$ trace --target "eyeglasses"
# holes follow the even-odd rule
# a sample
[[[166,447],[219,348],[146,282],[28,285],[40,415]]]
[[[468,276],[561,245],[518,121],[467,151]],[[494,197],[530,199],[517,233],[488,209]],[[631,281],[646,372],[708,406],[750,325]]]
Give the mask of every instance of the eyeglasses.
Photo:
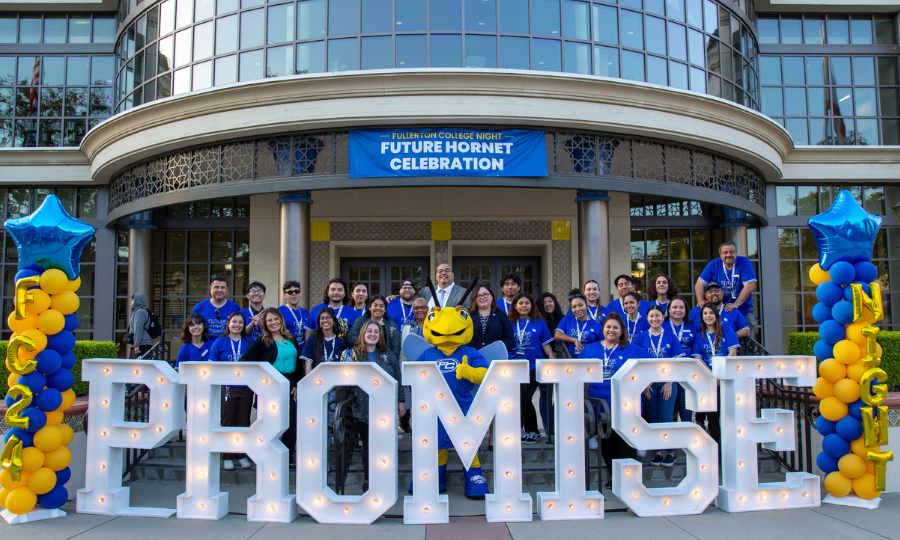
[[[438,269],[437,272],[437,274],[447,274],[452,273],[452,270],[450,269]]]
[[[300,289],[292,289],[284,291],[285,294],[290,295],[296,295],[301,293]]]
[[[253,289],[247,292],[251,295],[259,295],[264,294],[264,291],[263,291],[259,289]]]
[[[476,295],[476,298],[479,299],[487,299],[491,298],[492,295],[489,293],[483,293]]]

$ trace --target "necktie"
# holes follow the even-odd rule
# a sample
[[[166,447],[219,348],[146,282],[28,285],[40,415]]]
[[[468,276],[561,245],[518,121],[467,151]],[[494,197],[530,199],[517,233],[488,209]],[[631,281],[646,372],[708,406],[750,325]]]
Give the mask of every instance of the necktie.
[[[443,308],[445,303],[445,296],[446,292],[444,289],[440,289],[439,292],[439,297],[440,295],[439,302],[439,307]]]

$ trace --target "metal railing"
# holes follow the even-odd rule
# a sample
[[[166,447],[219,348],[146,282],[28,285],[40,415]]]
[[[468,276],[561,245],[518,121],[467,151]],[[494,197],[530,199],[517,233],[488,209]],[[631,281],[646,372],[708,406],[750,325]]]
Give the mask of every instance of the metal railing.
[[[124,417],[125,421],[145,423],[149,421],[149,413],[150,393],[148,387],[142,384],[128,384],[126,388],[124,403],[125,407]],[[142,360],[161,360],[171,363],[170,354],[170,343],[166,341],[159,341],[146,353],[138,358]],[[123,474],[123,481],[128,477],[135,466],[149,453],[149,449],[135,449],[131,448],[125,450],[125,460]]]

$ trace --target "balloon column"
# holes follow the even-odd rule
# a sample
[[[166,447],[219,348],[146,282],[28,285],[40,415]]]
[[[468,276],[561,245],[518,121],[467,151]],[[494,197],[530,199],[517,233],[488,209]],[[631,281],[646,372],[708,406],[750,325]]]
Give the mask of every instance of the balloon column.
[[[19,258],[18,271],[15,277],[15,310],[7,317],[8,326],[13,332],[7,347],[6,366],[9,371],[6,420],[9,430],[5,433],[0,472],[0,507],[6,508],[0,513],[10,524],[66,515],[58,510],[68,498],[65,486],[71,475],[68,465],[72,455],[67,447],[74,438],[73,430],[63,422],[64,413],[75,401],[73,367],[77,359],[72,351],[75,344],[74,331],[79,323],[75,311],[79,308],[80,263],[81,252],[94,236],[94,228],[69,216],[55,195],[50,195],[32,215],[6,221],[5,227],[16,243]]]
[[[821,399],[816,428],[824,438],[816,463],[826,475],[823,486],[834,498],[853,494],[863,499],[875,499],[884,490],[887,462],[892,460],[892,453],[881,449],[888,441],[887,407],[882,405],[887,393],[887,373],[879,368],[882,351],[876,340],[879,329],[872,324],[883,319],[883,313],[877,268],[870,261],[876,235],[882,219],[863,210],[848,191],[841,191],[832,206],[825,212],[809,219],[809,226],[818,246],[819,262],[810,269],[809,276],[815,285],[818,302],[813,309],[813,317],[819,324],[819,339],[813,350],[819,360],[818,377],[814,392]]]

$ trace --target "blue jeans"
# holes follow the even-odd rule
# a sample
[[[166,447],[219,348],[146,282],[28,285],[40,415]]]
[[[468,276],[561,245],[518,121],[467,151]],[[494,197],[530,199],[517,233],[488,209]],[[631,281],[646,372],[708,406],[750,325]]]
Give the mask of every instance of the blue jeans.
[[[672,390],[668,399],[664,399],[662,395],[663,387],[666,383],[658,383],[651,384],[650,391],[650,397],[646,401],[646,405],[649,415],[649,423],[653,423],[672,422],[672,417],[676,399],[677,387],[676,383],[672,383]],[[668,449],[668,453],[674,453],[676,449]]]

